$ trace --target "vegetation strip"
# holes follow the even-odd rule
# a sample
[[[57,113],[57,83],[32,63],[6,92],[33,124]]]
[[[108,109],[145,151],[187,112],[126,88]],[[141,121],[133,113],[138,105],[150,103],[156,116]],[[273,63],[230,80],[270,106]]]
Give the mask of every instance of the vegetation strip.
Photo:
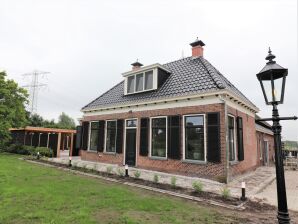
[[[35,161],[27,159],[23,159],[26,161],[33,163],[50,167],[53,167],[67,171],[77,174],[105,180],[108,181],[122,184],[139,188],[147,190],[165,194],[185,199],[200,202],[204,202],[209,204],[226,208],[233,210],[237,210],[241,211],[242,210],[246,210],[244,206],[246,202],[244,202],[238,205],[230,205],[222,203],[212,200],[208,199],[204,199],[197,197],[179,193],[174,192],[162,189],[151,187],[139,184],[137,184],[125,181],[120,181],[116,179],[88,173],[63,167],[51,164],[47,163],[46,162],[41,160],[39,161]]]

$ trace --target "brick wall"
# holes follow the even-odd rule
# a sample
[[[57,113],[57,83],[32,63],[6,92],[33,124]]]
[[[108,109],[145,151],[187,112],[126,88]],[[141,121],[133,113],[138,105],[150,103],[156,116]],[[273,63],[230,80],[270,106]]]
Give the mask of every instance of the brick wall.
[[[164,160],[159,160],[139,155],[140,137],[140,122],[138,122],[137,137],[136,167],[173,173],[193,176],[204,177],[214,179],[223,178],[225,175],[226,156],[225,151],[225,125],[224,104],[211,104],[209,105],[192,106],[186,107],[172,108],[156,110],[140,111],[128,113],[122,113],[84,117],[83,121],[117,119],[140,118],[147,117],[162,116],[196,114],[204,114],[210,112],[220,112],[220,118],[221,122],[220,127],[221,155],[221,163],[212,163],[208,162],[205,164],[186,163],[181,160],[174,160],[170,159]],[[103,162],[113,163],[122,165],[124,157],[123,154],[109,155],[101,153],[88,152],[80,150],[81,159]],[[180,150],[182,159],[182,139],[181,141]],[[181,130],[181,140],[183,134]]]
[[[240,111],[230,107],[228,107],[228,114],[232,115],[236,117],[238,116],[242,117],[243,123],[243,134],[244,156],[244,160],[242,161],[238,161],[234,163],[230,163],[229,168],[229,176],[232,177],[236,175],[241,174],[248,171],[253,170],[258,166],[259,166],[258,160],[257,145],[256,134],[255,123],[255,119],[254,117],[244,113]],[[237,156],[237,146],[236,148],[236,158]]]
[[[270,135],[266,133],[263,133],[259,131],[257,131],[257,145],[258,161],[259,165],[266,165],[265,162],[264,157],[265,159],[264,145],[264,141],[268,141],[268,145],[269,151],[268,149],[269,155],[269,165],[272,164],[273,164],[274,152],[274,140],[273,135]],[[263,150],[260,149],[263,148]],[[262,152],[262,157],[261,155]]]
[[[203,177],[217,180],[225,177],[227,172],[226,167],[226,136],[225,117],[224,104],[212,104],[208,105],[192,106],[180,108],[172,108],[156,110],[141,111],[126,113],[121,113],[93,116],[88,116],[84,117],[83,121],[91,121],[102,120],[119,119],[138,118],[137,138],[136,167],[147,169],[192,176]],[[204,114],[209,112],[220,112],[220,123],[221,159],[221,163],[214,163],[208,162],[205,164],[197,164],[184,162],[182,160],[172,160],[174,159],[160,160],[154,159],[147,156],[139,156],[140,136],[140,118],[160,116],[197,114]],[[255,118],[252,116],[235,109],[231,107],[227,106],[227,113],[236,116],[234,117],[241,116],[243,120],[243,132],[244,154],[244,161],[229,164],[229,176],[232,178],[237,175],[252,170],[261,165],[257,148],[257,141],[255,125]],[[82,159],[115,164],[123,165],[124,157],[124,153],[113,155],[101,153],[97,153],[80,150],[80,154]],[[182,159],[182,141],[181,141],[180,150]],[[181,130],[181,139],[182,139],[183,132]]]

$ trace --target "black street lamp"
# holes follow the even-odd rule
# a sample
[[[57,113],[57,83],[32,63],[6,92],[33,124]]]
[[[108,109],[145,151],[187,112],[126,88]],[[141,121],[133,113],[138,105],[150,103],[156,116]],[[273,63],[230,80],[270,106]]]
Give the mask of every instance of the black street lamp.
[[[288,211],[287,202],[285,182],[284,174],[283,159],[281,143],[281,126],[279,122],[281,120],[296,120],[298,117],[280,117],[278,112],[277,105],[283,103],[286,78],[288,74],[288,69],[284,68],[279,65],[273,60],[275,57],[269,48],[268,56],[266,58],[268,61],[265,66],[257,75],[257,77],[260,82],[264,97],[267,105],[273,105],[272,118],[259,119],[259,121],[273,121],[272,130],[274,134],[275,154],[276,178],[277,187],[278,209],[278,213],[277,218],[279,223],[285,224],[290,223],[290,219]]]

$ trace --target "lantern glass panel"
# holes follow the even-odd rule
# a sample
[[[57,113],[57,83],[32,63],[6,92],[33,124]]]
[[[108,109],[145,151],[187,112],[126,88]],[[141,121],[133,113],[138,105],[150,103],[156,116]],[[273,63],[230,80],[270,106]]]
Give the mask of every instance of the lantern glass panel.
[[[282,87],[283,77],[279,78],[274,80],[274,88],[272,92],[273,93],[273,97],[276,99],[273,101],[277,101],[277,102],[281,101],[282,97]]]
[[[273,98],[272,95],[272,91],[271,80],[262,80],[262,82],[264,89],[265,93],[263,94],[267,94],[266,95],[268,102],[272,102]]]

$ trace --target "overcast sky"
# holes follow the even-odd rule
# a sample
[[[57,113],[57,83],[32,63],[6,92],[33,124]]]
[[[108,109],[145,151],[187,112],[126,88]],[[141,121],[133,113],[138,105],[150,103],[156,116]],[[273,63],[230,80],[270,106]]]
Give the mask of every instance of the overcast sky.
[[[264,117],[271,116],[271,107],[265,105],[256,74],[263,68],[269,45],[276,56],[277,63],[289,69],[284,105],[279,106],[281,116],[298,115],[297,91],[298,87],[297,48],[297,0],[211,0],[207,1],[197,0],[191,1],[183,0],[179,1],[167,0],[130,1],[116,0],[97,1],[87,0],[6,0],[0,0],[0,70],[7,70],[8,76],[23,86],[31,82],[29,78],[24,79],[21,74],[30,72],[35,69],[51,73],[39,81],[48,85],[39,91],[38,113],[48,119],[56,118],[63,111],[75,118],[82,117],[80,108],[123,79],[121,73],[131,69],[131,63],[137,59],[145,65],[156,63],[166,63],[180,58],[191,54],[189,43],[197,37],[206,43],[204,56],[253,102],[261,109],[260,115]],[[298,140],[298,121],[282,121],[284,139]]]

